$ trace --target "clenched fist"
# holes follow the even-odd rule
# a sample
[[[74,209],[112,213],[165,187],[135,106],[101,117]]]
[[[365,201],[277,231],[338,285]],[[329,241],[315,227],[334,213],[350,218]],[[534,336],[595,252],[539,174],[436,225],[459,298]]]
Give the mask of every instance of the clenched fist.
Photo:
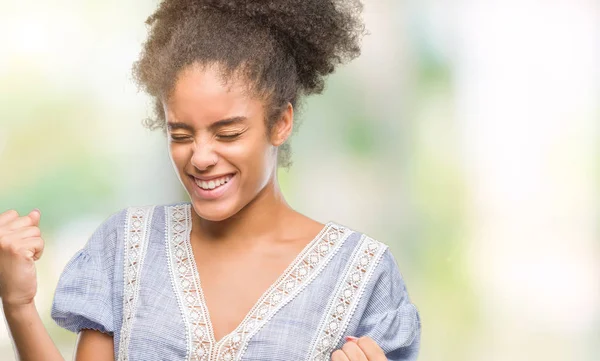
[[[340,350],[336,350],[331,356],[331,361],[388,361],[383,351],[379,346],[372,338],[364,336],[359,338],[348,336],[346,338],[346,342]]]
[[[39,228],[40,214],[39,210],[34,210],[25,216],[21,216],[13,209],[0,214],[0,296],[5,306],[19,306],[33,303],[37,288],[35,261],[41,257],[44,245]]]

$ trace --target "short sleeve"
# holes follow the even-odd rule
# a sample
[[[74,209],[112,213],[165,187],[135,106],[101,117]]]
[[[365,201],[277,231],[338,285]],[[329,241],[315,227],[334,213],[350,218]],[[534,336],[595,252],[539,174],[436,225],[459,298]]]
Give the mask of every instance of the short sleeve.
[[[67,264],[60,277],[55,293],[52,307],[51,316],[58,325],[66,329],[77,333],[84,329],[91,329],[112,335],[115,330],[113,311],[113,287],[115,271],[115,258],[117,243],[119,222],[122,217],[122,212],[113,215],[104,222],[92,235],[82,250],[78,251]]]
[[[410,301],[404,281],[401,275],[396,262],[388,248],[384,253],[376,270],[373,275],[373,281],[374,285],[359,323],[356,336],[368,336],[374,339],[383,350],[390,361],[401,361],[416,360],[419,348],[421,327],[419,314],[417,308]]]

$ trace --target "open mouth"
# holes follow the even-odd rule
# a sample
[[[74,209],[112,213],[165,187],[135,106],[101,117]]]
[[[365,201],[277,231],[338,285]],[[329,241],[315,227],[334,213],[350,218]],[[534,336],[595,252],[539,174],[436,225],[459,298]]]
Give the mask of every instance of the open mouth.
[[[194,178],[194,181],[198,187],[204,190],[208,191],[216,189],[221,187],[229,182],[233,176],[233,174],[230,174],[225,176],[207,181]]]
[[[212,178],[208,180],[204,179],[205,180],[200,179],[190,176],[190,178],[194,184],[193,194],[200,199],[209,200],[214,200],[219,198],[223,196],[232,183],[235,178],[236,173],[232,173],[216,178]]]

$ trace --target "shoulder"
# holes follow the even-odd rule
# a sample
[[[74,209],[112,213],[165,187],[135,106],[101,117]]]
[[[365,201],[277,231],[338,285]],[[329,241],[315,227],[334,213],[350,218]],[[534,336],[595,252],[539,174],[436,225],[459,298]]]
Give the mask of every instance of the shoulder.
[[[109,232],[117,232],[121,230],[142,228],[146,227],[161,230],[161,224],[164,223],[165,215],[169,210],[185,210],[190,207],[190,202],[176,202],[176,203],[145,205],[136,205],[123,208],[109,215],[99,228]]]
[[[138,205],[122,208],[112,213],[102,222],[98,226],[89,239],[84,248],[84,252],[106,251],[115,247],[119,247],[128,234],[136,233],[155,232],[164,232],[165,213],[170,209],[179,209],[184,210],[190,203],[180,202],[179,203],[144,205]]]
[[[351,242],[348,242],[348,247],[353,248],[355,257],[363,258],[362,262],[365,263],[367,258],[369,259],[369,263],[374,267],[378,266],[382,262],[389,265],[390,261],[394,263],[394,259],[390,252],[387,244],[377,239],[366,233],[362,232],[350,227],[333,222],[332,223],[344,230]]]
[[[389,283],[403,284],[402,276],[395,258],[389,248],[388,244],[368,234],[346,226],[341,225],[336,223],[340,228],[345,230],[346,238],[343,247],[345,250],[343,258],[348,271],[355,270],[360,270],[360,278],[366,289],[374,287],[381,287],[386,288]]]
[[[390,283],[400,286],[400,288],[404,289],[404,281],[397,261],[390,249],[388,244],[368,234],[345,226],[341,226],[348,230],[351,235],[348,240],[349,241],[347,247],[351,248],[353,255],[350,259],[356,266],[361,268],[367,277],[368,282],[371,286],[387,288]]]

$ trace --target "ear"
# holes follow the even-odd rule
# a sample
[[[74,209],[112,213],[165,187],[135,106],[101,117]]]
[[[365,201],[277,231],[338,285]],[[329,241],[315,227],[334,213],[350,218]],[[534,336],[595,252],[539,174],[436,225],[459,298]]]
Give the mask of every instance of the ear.
[[[294,118],[294,113],[293,106],[288,102],[286,109],[282,113],[277,121],[273,127],[271,134],[271,143],[275,146],[279,146],[283,144],[290,136],[292,132],[293,128]]]

